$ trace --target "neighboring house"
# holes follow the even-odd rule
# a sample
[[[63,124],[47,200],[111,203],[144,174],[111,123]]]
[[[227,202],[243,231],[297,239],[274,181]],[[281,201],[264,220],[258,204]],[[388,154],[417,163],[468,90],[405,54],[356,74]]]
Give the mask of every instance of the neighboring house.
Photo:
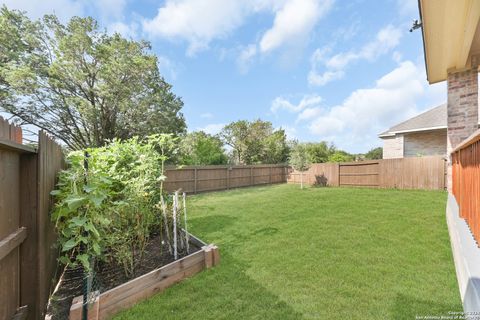
[[[447,103],[436,107],[392,127],[378,136],[384,141],[383,150],[383,159],[436,155],[447,155]]]

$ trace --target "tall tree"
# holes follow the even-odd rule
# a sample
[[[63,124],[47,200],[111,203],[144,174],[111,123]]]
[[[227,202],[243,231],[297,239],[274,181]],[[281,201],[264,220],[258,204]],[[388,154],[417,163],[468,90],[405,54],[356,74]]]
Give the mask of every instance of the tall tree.
[[[308,154],[305,144],[299,143],[296,141],[294,141],[292,147],[290,154],[289,160],[289,164],[296,170],[300,172],[301,189],[303,189],[303,173],[309,169],[311,165]]]
[[[344,151],[340,150],[337,150],[329,156],[328,161],[329,162],[349,162],[354,160],[354,156]]]
[[[252,122],[244,120],[233,122],[223,128],[219,135],[223,142],[232,148],[232,152],[237,163],[245,164],[266,163],[279,163],[287,161],[288,149],[285,132],[282,129],[274,130],[271,122],[265,121],[259,119]]]
[[[72,149],[103,145],[109,140],[115,138],[126,139],[133,136],[143,137],[153,133],[168,133],[179,134],[185,132],[186,125],[181,110],[183,102],[171,92],[171,86],[160,75],[156,56],[149,53],[150,47],[149,42],[128,40],[117,34],[110,35],[101,29],[93,18],[72,18],[67,25],[63,25],[55,16],[49,15],[38,21],[31,21],[21,12],[8,10],[5,6],[0,9],[0,108],[14,115],[18,122],[36,125],[61,140]]]
[[[335,146],[331,145],[330,145],[325,141],[320,141],[322,142],[314,143],[305,143],[305,145],[306,151],[309,157],[309,160],[313,163],[322,163],[327,162],[330,155],[333,154],[336,150]]]
[[[217,137],[208,134],[202,131],[188,133],[182,140],[180,146],[180,156],[179,163],[185,165],[216,165],[227,164],[228,158],[224,150],[222,141]]]
[[[378,147],[372,149],[365,154],[365,159],[372,160],[382,159],[383,157],[383,149],[382,147]]]

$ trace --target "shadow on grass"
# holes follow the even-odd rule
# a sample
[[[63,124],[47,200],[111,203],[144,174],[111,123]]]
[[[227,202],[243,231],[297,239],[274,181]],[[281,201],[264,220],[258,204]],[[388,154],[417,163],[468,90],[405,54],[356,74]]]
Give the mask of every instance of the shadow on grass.
[[[434,301],[419,299],[401,294],[398,294],[395,300],[392,310],[392,319],[403,319],[407,320],[416,319],[418,315],[418,317],[424,318],[432,317],[439,320],[442,316],[447,317],[452,315],[448,312],[457,312],[462,311],[457,304],[444,304]]]
[[[190,228],[195,229],[196,235],[200,236],[207,236],[211,233],[221,231],[226,228],[230,226],[234,223],[237,218],[233,216],[223,215],[212,215],[208,216],[191,218],[189,220]]]
[[[206,270],[195,276],[182,282],[118,315],[114,319],[118,320],[135,319],[255,319],[302,319],[302,315],[296,311],[290,306],[246,275],[245,271],[248,266],[240,261],[236,260],[226,252],[222,252],[222,261],[220,265],[212,269]]]

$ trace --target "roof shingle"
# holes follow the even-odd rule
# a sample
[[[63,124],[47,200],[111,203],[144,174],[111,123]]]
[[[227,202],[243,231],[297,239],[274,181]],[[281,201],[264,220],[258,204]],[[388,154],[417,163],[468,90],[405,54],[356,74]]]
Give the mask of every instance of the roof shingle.
[[[445,103],[409,119],[394,126],[379,135],[380,137],[392,135],[396,133],[406,132],[410,132],[426,130],[432,128],[447,128],[447,104]]]

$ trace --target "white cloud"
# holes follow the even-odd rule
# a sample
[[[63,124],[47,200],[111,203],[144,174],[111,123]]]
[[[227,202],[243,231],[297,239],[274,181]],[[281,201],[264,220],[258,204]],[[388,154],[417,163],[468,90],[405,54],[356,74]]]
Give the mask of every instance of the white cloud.
[[[304,96],[298,104],[292,103],[288,99],[281,97],[274,99],[270,110],[275,113],[281,110],[296,114],[296,119],[291,128],[305,128],[319,140],[331,141],[340,148],[353,152],[364,152],[370,148],[382,144],[377,135],[393,125],[446,101],[446,87],[445,82],[429,86],[426,80],[423,64],[417,65],[410,61],[398,62],[395,69],[376,80],[371,87],[357,89],[350,93],[340,104],[329,107],[325,106],[320,96],[316,95]]]
[[[309,33],[313,28],[321,17],[326,14],[332,6],[333,0],[326,0],[321,2],[317,0],[291,0],[286,2],[282,8],[276,12],[273,26],[263,35],[259,45],[261,52],[269,52],[287,43],[297,43],[300,39],[308,37]]]
[[[307,108],[311,108],[316,107],[322,102],[322,98],[317,95],[308,95],[303,97],[299,103],[295,105],[286,99],[282,97],[277,97],[272,101],[271,110],[274,113],[282,109],[292,112],[299,112]]]
[[[240,54],[237,59],[237,65],[240,70],[241,73],[246,73],[250,67],[253,58],[256,54],[257,52],[257,48],[255,44],[251,44],[246,47],[242,49]]]
[[[297,131],[295,127],[287,125],[285,125],[276,129],[282,129],[284,130],[288,140],[291,140],[296,139]]]
[[[138,25],[134,23],[130,24],[118,21],[112,23],[108,25],[107,29],[109,33],[118,33],[127,38],[136,38],[138,34]]]
[[[157,56],[158,66],[161,74],[168,77],[173,80],[177,79],[178,71],[178,66],[168,58],[164,56],[158,55]]]
[[[46,0],[42,1],[32,0],[0,0],[0,5],[4,4],[10,9],[15,9],[25,11],[30,18],[37,19],[46,14],[55,14],[63,23],[67,23],[69,19],[75,16],[85,16],[95,14],[100,22],[107,27],[108,32],[112,33],[117,32],[126,37],[135,37],[137,34],[138,25],[135,23],[128,24],[124,22],[124,12],[127,5],[127,0]]]
[[[322,86],[334,80],[342,78],[348,65],[355,61],[360,60],[374,61],[380,56],[387,53],[398,45],[402,36],[401,29],[388,25],[377,33],[375,39],[367,43],[358,50],[353,50],[336,54],[329,58],[325,57],[331,50],[330,48],[318,49],[313,53],[311,60],[312,66],[308,76],[309,85]],[[324,72],[318,72],[322,65],[324,68]]]
[[[219,123],[215,124],[209,124],[202,128],[200,127],[196,129],[199,130],[206,132],[204,133],[206,133],[214,135],[219,133],[223,128],[226,125],[223,123]]]
[[[297,117],[297,118],[296,122],[307,121],[311,120],[317,117],[322,113],[322,109],[319,107],[315,107],[311,108],[307,108],[302,111]]]
[[[340,104],[324,110],[311,120],[308,127],[311,133],[318,136],[322,139],[331,139],[342,148],[353,151],[362,151],[378,142],[377,134],[391,126],[420,112],[419,101],[423,101],[428,109],[435,106],[432,102],[438,103],[445,100],[445,84],[436,87],[427,85],[423,68],[410,61],[406,61],[401,63],[393,70],[376,81],[374,87],[358,89],[354,91]],[[437,99],[432,99],[433,95]]]
[[[53,13],[57,15],[62,21],[66,21],[73,16],[78,15],[83,15],[85,11],[85,6],[82,1],[68,0],[46,0],[42,1],[26,0],[1,0],[0,5],[4,4],[10,9],[15,9],[19,10],[26,11],[28,16],[35,19],[40,18],[44,15]]]
[[[226,37],[243,24],[248,17],[261,12],[270,12],[274,14],[274,21],[272,27],[263,34],[255,50],[250,46],[238,58],[245,61],[252,58],[259,52],[266,53],[285,45],[297,43],[302,39],[308,38],[310,32],[321,17],[325,15],[332,6],[334,0],[202,0],[166,0],[165,4],[159,8],[155,17],[143,20],[143,30],[152,37],[160,37],[175,40],[182,40],[188,43],[187,55],[193,55],[202,50],[207,49],[212,41]]]
[[[209,119],[213,118],[214,115],[211,113],[202,113],[200,116],[200,117],[205,119]]]
[[[143,24],[144,30],[152,36],[162,37],[172,39],[181,39],[186,40],[189,44],[187,52],[189,55],[193,55],[197,52],[208,47],[209,43],[214,39],[224,37],[242,24],[245,13],[245,8],[241,1],[233,0],[167,0],[164,6],[159,8],[156,16],[152,19],[144,19]]]
[[[344,75],[344,71],[340,70],[341,71],[327,71],[322,74],[317,73],[314,71],[310,71],[308,77],[309,84],[318,86],[322,86],[334,80],[341,79]]]

